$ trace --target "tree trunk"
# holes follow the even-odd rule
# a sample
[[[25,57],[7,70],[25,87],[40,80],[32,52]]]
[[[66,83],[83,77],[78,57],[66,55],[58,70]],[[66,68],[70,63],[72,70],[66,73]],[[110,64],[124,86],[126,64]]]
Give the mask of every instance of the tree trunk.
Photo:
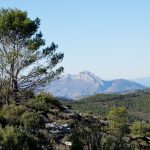
[[[19,92],[18,88],[18,84],[16,79],[13,79],[13,98],[15,102],[18,102],[18,90]]]

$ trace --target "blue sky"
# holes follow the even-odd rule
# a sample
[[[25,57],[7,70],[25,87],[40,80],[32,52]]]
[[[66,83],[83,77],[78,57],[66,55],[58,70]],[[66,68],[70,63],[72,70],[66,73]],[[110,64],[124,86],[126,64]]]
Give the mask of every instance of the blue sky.
[[[91,71],[98,75],[104,79],[109,79],[122,78],[131,79],[141,77],[150,76],[150,1],[148,0],[85,0],[16,0],[0,0],[0,7],[8,8],[9,7],[13,8],[15,7],[27,11],[29,15],[32,19],[39,17],[41,20],[41,26],[40,30],[42,31],[48,45],[53,41],[59,45],[59,51],[64,52],[65,56],[62,64],[65,69],[65,74],[68,73],[72,74],[87,70]]]

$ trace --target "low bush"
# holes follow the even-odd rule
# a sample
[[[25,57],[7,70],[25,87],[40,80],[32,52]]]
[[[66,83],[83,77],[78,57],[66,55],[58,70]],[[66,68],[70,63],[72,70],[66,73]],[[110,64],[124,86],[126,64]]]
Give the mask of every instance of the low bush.
[[[52,105],[53,106],[60,107],[61,105],[61,103],[55,99],[52,95],[45,93],[41,93],[38,95],[33,99],[29,100],[28,105],[33,108],[37,110],[38,111],[48,111]]]
[[[39,125],[40,120],[41,118],[40,114],[32,112],[26,112],[22,114],[21,117],[21,121],[25,128],[32,128],[40,126]]]
[[[16,124],[20,122],[20,118],[21,114],[23,114],[25,111],[25,109],[23,105],[21,105],[17,106],[12,104],[10,105],[4,105],[1,111],[2,116],[3,114],[3,118],[5,118],[8,122],[8,123],[12,124]]]
[[[42,93],[44,92],[40,93],[41,94],[37,95],[35,99],[38,101],[43,101],[47,104],[49,105],[53,105],[57,107],[60,107],[61,105],[62,104],[51,95],[47,93]]]
[[[32,147],[37,148],[37,140],[32,136],[23,131],[22,131],[19,129],[12,126],[6,126],[5,128],[1,128],[0,126],[0,145],[3,150],[31,150],[34,148]]]
[[[48,107],[46,103],[43,101],[38,101],[35,99],[31,99],[30,101],[29,99],[28,106],[29,106],[37,110],[38,111],[48,111]]]
[[[133,124],[131,132],[131,135],[134,136],[140,136],[141,137],[146,136],[150,136],[150,123],[142,122],[137,122],[133,123]]]

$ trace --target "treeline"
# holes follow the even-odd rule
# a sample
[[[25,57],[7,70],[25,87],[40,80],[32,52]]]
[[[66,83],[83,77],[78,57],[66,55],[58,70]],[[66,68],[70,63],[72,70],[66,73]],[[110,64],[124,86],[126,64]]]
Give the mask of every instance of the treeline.
[[[80,112],[85,113],[92,113],[98,115],[105,116],[108,112],[110,108],[115,107],[125,107],[127,110],[130,116],[131,120],[135,119],[148,120],[150,121],[150,90],[146,90],[144,91],[140,91],[135,93],[122,95],[116,94],[100,94],[92,96],[79,100],[79,101],[72,102],[69,104],[73,106],[72,107]]]

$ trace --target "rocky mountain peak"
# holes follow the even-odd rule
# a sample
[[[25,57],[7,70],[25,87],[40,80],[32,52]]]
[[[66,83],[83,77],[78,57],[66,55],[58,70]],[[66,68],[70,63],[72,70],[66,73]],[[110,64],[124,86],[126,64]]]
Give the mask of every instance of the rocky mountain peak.
[[[92,95],[98,93],[115,93],[132,90],[140,89],[144,89],[145,87],[141,85],[131,81],[123,79],[118,79],[110,81],[105,81],[100,78],[93,73],[89,71],[83,71],[79,73],[74,75],[68,74],[63,76],[58,80],[52,82],[45,87],[45,91],[48,92],[52,93],[54,96],[68,98],[74,99],[79,98],[83,96],[87,96]]]

